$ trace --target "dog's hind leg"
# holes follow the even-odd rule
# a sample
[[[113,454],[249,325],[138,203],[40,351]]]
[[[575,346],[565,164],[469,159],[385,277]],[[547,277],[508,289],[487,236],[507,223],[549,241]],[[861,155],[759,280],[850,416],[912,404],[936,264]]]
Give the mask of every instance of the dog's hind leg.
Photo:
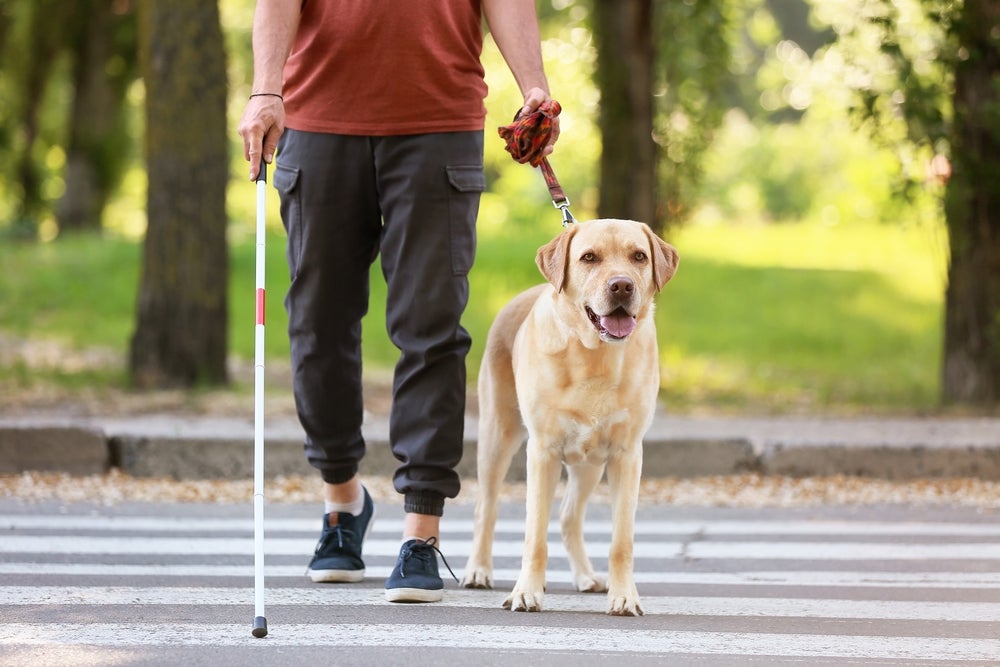
[[[513,458],[527,434],[521,422],[515,399],[490,385],[490,374],[484,370],[483,380],[480,384],[480,411],[477,462],[478,489],[474,516],[473,537],[470,554],[461,581],[462,586],[468,588],[493,588],[493,563],[492,554],[499,495]]]
[[[560,513],[562,537],[569,559],[576,589],[585,592],[599,592],[607,590],[606,582],[595,571],[585,551],[583,525],[587,501],[603,475],[604,466],[587,463],[578,463],[567,467],[568,479]]]
[[[499,433],[496,425],[489,425],[484,429],[481,422],[477,465],[478,489],[474,514],[473,536],[470,554],[461,582],[462,586],[469,588],[493,588],[493,565],[492,552],[498,508],[498,501],[502,485],[521,440],[521,433]],[[493,430],[493,433],[486,434],[483,430]]]

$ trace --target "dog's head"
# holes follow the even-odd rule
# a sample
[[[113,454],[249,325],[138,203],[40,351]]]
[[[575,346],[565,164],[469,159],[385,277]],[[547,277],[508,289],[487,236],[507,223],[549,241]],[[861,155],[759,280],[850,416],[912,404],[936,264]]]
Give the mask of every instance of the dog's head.
[[[627,220],[602,219],[575,224],[537,251],[536,262],[543,275],[578,315],[589,323],[602,341],[611,342],[626,340],[650,310],[653,298],[674,275],[680,260],[676,249],[655,235],[646,224]]]

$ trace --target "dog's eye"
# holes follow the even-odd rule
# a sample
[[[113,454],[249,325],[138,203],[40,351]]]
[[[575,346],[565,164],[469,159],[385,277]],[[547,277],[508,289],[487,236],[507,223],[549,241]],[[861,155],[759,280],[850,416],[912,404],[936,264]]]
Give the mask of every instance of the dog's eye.
[[[634,261],[641,263],[647,261],[647,256],[645,252],[640,251],[636,251],[633,257]]]
[[[581,256],[581,261],[587,263],[593,263],[597,261],[597,257],[595,253],[591,252],[587,252]]]

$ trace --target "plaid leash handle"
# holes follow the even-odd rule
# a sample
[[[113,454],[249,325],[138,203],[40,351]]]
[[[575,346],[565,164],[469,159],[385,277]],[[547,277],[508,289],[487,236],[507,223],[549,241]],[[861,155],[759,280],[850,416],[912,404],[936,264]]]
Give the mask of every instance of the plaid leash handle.
[[[536,111],[529,114],[523,114],[519,111],[515,116],[512,124],[498,128],[498,133],[506,143],[506,149],[515,161],[540,168],[544,177],[554,206],[562,211],[564,227],[576,221],[569,210],[570,202],[563,190],[547,158],[543,156],[543,150],[548,145],[552,132],[553,120],[561,113],[561,107],[557,101],[551,100],[541,104]]]

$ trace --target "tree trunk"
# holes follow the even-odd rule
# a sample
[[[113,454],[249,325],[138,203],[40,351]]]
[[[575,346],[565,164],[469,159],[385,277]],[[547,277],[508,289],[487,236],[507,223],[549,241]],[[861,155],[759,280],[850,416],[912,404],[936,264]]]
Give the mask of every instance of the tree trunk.
[[[28,239],[36,237],[39,223],[50,211],[42,192],[43,177],[37,164],[34,151],[36,142],[42,133],[42,114],[46,91],[66,31],[65,18],[73,12],[70,6],[57,0],[37,0],[23,10],[26,22],[26,43],[21,53],[4,53],[5,57],[16,61],[5,65],[4,73],[15,83],[14,99],[5,102],[15,109],[20,127],[22,149],[14,154],[14,177],[20,189],[20,199],[14,213],[14,235]]]
[[[100,229],[103,210],[128,158],[129,142],[124,119],[126,87],[133,77],[135,57],[134,30],[134,13],[129,5],[118,0],[77,0],[75,4],[77,22],[74,38],[68,46],[74,56],[73,89],[73,111],[69,118],[69,136],[65,177],[66,188],[58,206],[57,215],[60,231]]]
[[[598,212],[599,217],[629,218],[649,223],[655,230],[662,231],[663,223],[657,215],[657,148],[653,138],[653,80],[654,60],[652,0],[594,0],[593,32],[598,54],[595,76],[602,97],[598,122],[603,144],[600,165],[600,186]]]
[[[1000,4],[992,0],[967,0],[953,29],[967,57],[957,61],[955,70],[954,125],[952,141],[952,176],[948,185],[945,203],[951,253],[948,288],[946,293],[943,377],[943,397],[946,402],[995,405],[1000,398],[1000,187],[1000,116],[995,112],[1000,106],[1000,52],[993,32],[1000,23]]]
[[[146,84],[146,158],[148,170],[148,227],[144,247],[143,272],[138,294],[137,327],[131,343],[130,374],[135,385],[144,388],[226,383],[228,257],[227,253],[225,196],[227,179],[226,82],[225,53],[217,2],[201,0],[142,0],[139,5],[141,70]]]

